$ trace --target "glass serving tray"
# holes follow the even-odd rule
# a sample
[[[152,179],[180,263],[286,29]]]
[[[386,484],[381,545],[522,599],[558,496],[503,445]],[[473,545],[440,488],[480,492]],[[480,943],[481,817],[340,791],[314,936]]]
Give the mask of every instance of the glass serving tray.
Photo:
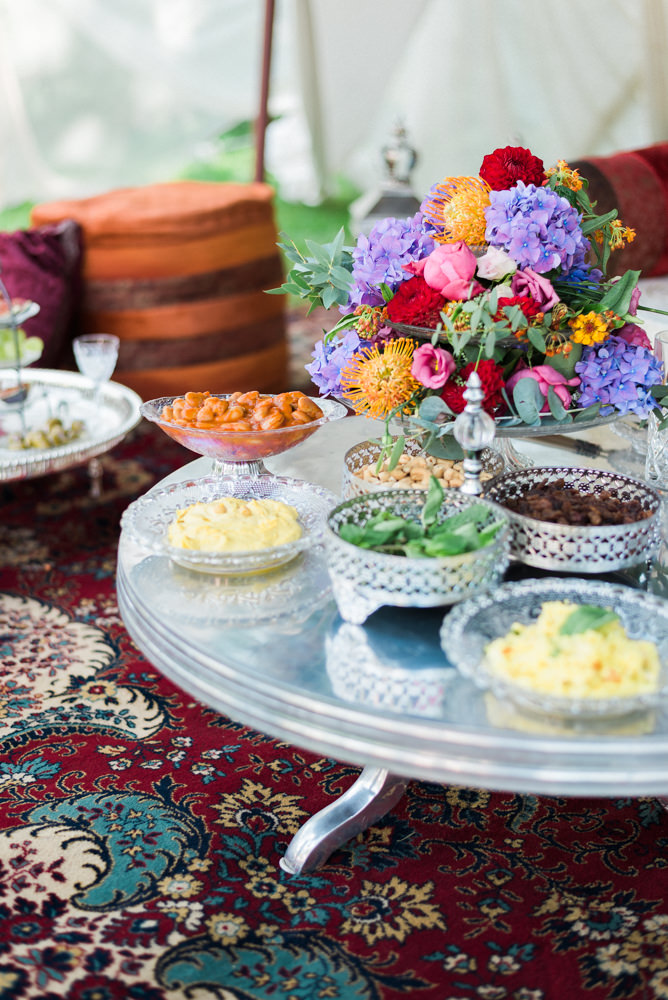
[[[45,369],[31,369],[25,373],[26,400],[21,404],[0,402],[0,481],[34,477],[57,471],[88,460],[107,451],[119,443],[140,420],[141,398],[129,388],[114,382],[105,383],[95,399],[93,383],[79,373]],[[66,425],[75,420],[84,421],[84,431],[76,440],[50,448],[11,449],[6,446],[7,436],[42,427],[52,417],[60,417]],[[0,388],[15,384],[15,379],[0,377]]]

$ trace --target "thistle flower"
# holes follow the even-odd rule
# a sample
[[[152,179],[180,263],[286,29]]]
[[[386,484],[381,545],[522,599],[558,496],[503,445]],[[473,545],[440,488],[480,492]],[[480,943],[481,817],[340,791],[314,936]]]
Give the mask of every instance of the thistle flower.
[[[353,357],[341,372],[342,395],[351,403],[355,412],[377,419],[385,419],[396,409],[406,403],[422,385],[411,373],[414,345],[409,338],[399,338],[386,343],[381,350],[377,345]]]

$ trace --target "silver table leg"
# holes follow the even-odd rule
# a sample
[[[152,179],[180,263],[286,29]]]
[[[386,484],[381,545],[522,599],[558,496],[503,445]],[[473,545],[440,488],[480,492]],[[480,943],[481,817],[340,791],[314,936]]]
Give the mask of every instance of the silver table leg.
[[[365,767],[353,785],[335,801],[307,820],[293,838],[284,856],[280,861],[281,868],[292,875],[313,871],[326,861],[332,852],[387,813],[401,797],[408,783],[408,779],[400,778],[383,769],[372,767]]]

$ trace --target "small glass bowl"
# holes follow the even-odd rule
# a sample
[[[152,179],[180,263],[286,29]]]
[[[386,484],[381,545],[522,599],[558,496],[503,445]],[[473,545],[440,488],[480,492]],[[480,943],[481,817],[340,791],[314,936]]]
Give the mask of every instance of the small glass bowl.
[[[183,426],[163,419],[161,415],[164,407],[172,404],[177,397],[163,397],[144,402],[140,409],[142,416],[158,425],[162,431],[186,448],[197,454],[214,458],[214,470],[217,474],[228,475],[236,472],[235,464],[239,471],[257,475],[266,474],[262,459],[285,452],[309,438],[323,423],[343,417],[348,411],[344,405],[334,400],[317,398],[313,400],[323,412],[323,416],[309,423],[268,430],[256,430],[236,432],[226,432],[224,428],[204,429]],[[228,399],[230,394],[213,394],[218,399]],[[241,468],[242,463],[249,468]]]
[[[476,596],[459,604],[444,619],[440,634],[442,648],[458,670],[482,689],[488,689],[500,700],[507,700],[522,709],[563,718],[602,718],[618,716],[650,708],[668,694],[668,603],[662,598],[621,585],[583,579],[555,579],[535,579],[503,584],[493,592]],[[485,648],[492,640],[506,635],[514,622],[529,624],[536,620],[544,602],[563,601],[613,608],[630,638],[650,640],[656,644],[661,664],[658,691],[623,697],[589,698],[572,698],[551,695],[515,684],[490,672],[485,656]]]
[[[502,509],[482,498],[469,496],[456,490],[446,490],[439,516],[440,520],[476,504],[485,507],[487,523],[502,519],[504,523],[490,544],[476,551],[448,557],[412,558],[369,550],[344,541],[338,533],[344,523],[365,524],[372,516],[382,511],[418,520],[425,501],[424,490],[401,489],[366,494],[341,503],[329,514],[324,538],[327,561],[333,592],[341,617],[352,624],[362,624],[371,613],[386,605],[401,607],[436,607],[455,603],[475,593],[496,586],[508,566],[508,524]]]
[[[132,540],[151,553],[168,556],[174,563],[192,571],[222,575],[241,575],[274,569],[289,562],[322,539],[327,514],[337,502],[337,498],[326,489],[289,477],[266,476],[254,477],[210,477],[179,482],[163,489],[154,489],[129,505],[122,516],[121,527]],[[177,511],[197,502],[210,502],[228,496],[250,499],[275,499],[291,505],[297,510],[303,532],[300,538],[285,544],[252,551],[221,552],[190,550],[170,545],[167,539],[167,530]]]
[[[648,561],[660,544],[661,499],[658,493],[647,484],[624,474],[591,468],[555,467],[534,467],[505,473],[495,478],[486,488],[485,496],[499,505],[507,512],[511,530],[510,547],[511,557],[520,562],[539,569],[574,573],[599,574],[618,571]],[[644,510],[651,512],[647,518],[627,524],[615,525],[564,525],[541,520],[514,512],[505,507],[505,500],[522,496],[538,483],[562,481],[566,486],[586,494],[598,494],[605,490],[610,492],[618,499],[639,500]]]
[[[347,451],[344,457],[342,488],[342,497],[347,499],[373,492],[384,491],[400,488],[419,488],[415,485],[408,487],[398,487],[394,480],[377,483],[370,482],[358,474],[364,467],[377,462],[380,452],[380,443],[367,440],[355,445]],[[491,449],[485,449],[480,456],[488,480],[500,474],[505,469],[502,457]],[[404,454],[416,456],[425,454],[419,440],[409,438],[405,441]]]

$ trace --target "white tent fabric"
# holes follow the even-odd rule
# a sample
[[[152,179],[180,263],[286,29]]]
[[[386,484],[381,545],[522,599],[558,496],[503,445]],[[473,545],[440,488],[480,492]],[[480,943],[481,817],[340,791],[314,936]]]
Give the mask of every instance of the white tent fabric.
[[[558,5],[513,0],[277,0],[270,108],[275,119],[267,133],[267,166],[288,198],[314,201],[333,187],[337,175],[346,175],[362,189],[376,185],[383,171],[380,152],[396,122],[401,119],[419,156],[412,183],[419,197],[444,174],[476,173],[485,153],[508,143],[527,145],[547,163],[634,148],[668,138],[667,49],[668,0],[562,0]],[[111,188],[172,178],[228,127],[256,116],[258,110],[264,0],[4,0],[0,2],[0,208],[29,200],[82,196]]]

